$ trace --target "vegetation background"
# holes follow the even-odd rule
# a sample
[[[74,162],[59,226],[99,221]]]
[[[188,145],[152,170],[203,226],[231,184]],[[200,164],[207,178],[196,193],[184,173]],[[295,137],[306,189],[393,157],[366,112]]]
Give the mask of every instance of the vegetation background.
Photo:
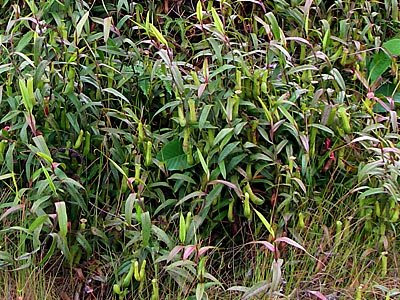
[[[399,297],[400,140],[398,119],[400,34],[398,0],[365,1],[277,0],[202,0],[198,1],[58,0],[0,0],[0,299],[395,299]]]

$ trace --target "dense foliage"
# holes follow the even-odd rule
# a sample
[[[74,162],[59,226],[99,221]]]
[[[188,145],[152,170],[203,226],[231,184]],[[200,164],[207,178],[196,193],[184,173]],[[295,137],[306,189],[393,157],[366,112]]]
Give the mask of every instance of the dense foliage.
[[[276,298],[335,299],[392,297],[400,292],[394,288],[398,285],[400,137],[397,112],[400,101],[398,59],[400,52],[398,0],[372,1],[253,0],[143,1],[136,3],[125,0],[95,1],[2,1],[0,11],[0,189],[0,268],[1,298],[38,299],[89,297],[101,299],[216,299],[271,297]]]

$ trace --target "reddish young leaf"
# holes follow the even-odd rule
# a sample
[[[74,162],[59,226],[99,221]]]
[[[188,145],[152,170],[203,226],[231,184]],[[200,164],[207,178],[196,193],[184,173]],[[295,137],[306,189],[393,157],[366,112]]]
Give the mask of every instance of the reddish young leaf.
[[[319,299],[322,300],[327,300],[327,299],[321,292],[317,291],[309,291],[307,292],[313,295]]]
[[[267,241],[254,241],[252,242],[247,243],[250,244],[260,244],[264,246],[269,250],[272,252],[275,252],[275,248],[274,245]]]
[[[293,246],[300,249],[305,252],[307,253],[306,249],[298,243],[291,239],[286,237],[280,237],[275,240],[275,242],[283,242]]]
[[[203,247],[199,249],[198,256],[200,256],[204,254],[206,252],[211,249],[215,248],[217,247],[209,246],[205,246],[207,247]]]
[[[189,258],[192,253],[196,250],[196,246],[194,245],[188,245],[187,247],[186,245],[183,256],[183,260],[185,260]]]
[[[183,248],[184,250],[184,246],[183,246],[177,245],[179,246],[175,246],[171,251],[168,257],[167,261],[170,262]]]

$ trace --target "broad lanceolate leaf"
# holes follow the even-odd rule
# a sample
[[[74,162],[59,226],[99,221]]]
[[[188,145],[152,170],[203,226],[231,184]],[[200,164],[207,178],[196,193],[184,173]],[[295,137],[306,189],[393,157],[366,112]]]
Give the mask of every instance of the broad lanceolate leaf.
[[[55,205],[57,214],[59,229],[60,230],[59,233],[60,237],[66,237],[68,230],[68,220],[67,215],[66,206],[65,202],[56,202]]]
[[[141,224],[142,228],[141,232],[142,236],[143,246],[146,247],[149,245],[150,236],[151,232],[151,221],[150,217],[149,212],[145,212],[141,214]]]
[[[128,225],[131,225],[132,221],[134,204],[135,200],[135,196],[137,196],[133,193],[131,193],[128,197],[125,204],[125,219]],[[125,178],[122,180],[126,180]]]
[[[167,170],[173,171],[174,170],[183,170],[191,167],[187,162],[187,158],[182,148],[180,141],[176,139],[172,141],[165,145],[157,155],[156,158],[160,161],[165,163]]]
[[[278,41],[282,40],[281,39],[281,30],[279,26],[276,18],[272,11],[266,14],[266,16],[271,26],[272,31],[275,39]]]
[[[150,31],[155,38],[161,43],[167,46],[168,46],[168,42],[167,41],[161,33],[153,24],[149,23],[149,25]]]
[[[305,248],[298,243],[291,239],[286,237],[280,237],[275,240],[275,242],[283,242],[293,246],[304,251],[305,252],[307,252]]]
[[[185,219],[182,213],[180,213],[179,228],[179,238],[182,244],[183,243],[185,242],[186,234],[186,228]]]
[[[104,41],[106,44],[109,37],[110,31],[111,29],[112,17],[106,17],[108,18],[104,18],[103,23],[103,31],[104,37]]]
[[[225,34],[225,32],[223,24],[215,8],[211,8],[211,13],[213,18],[214,24],[216,28],[221,34]]]
[[[107,88],[102,90],[105,92],[110,93],[127,102],[127,103],[131,103],[129,101],[123,94],[112,88]]]
[[[369,68],[369,81],[371,84],[375,82],[390,66],[391,64],[391,59],[385,52],[381,51],[380,51],[374,55],[373,59]]]
[[[271,237],[275,237],[275,233],[272,227],[268,221],[266,219],[260,212],[255,209],[254,210],[266,228],[270,233],[273,236]]]
[[[19,85],[22,96],[23,103],[27,112],[30,113],[32,112],[34,104],[35,104],[35,99],[33,89],[33,78],[30,78],[26,81],[22,79],[19,80]]]
[[[196,7],[196,16],[200,23],[201,21],[202,23],[203,18],[202,7],[202,1],[200,0],[198,0]]]
[[[247,290],[241,299],[244,300],[256,299],[261,295],[266,293],[269,289],[271,285],[272,284],[267,281],[262,281],[257,283]]]
[[[36,146],[40,151],[46,155],[51,158],[51,154],[49,150],[45,140],[43,136],[41,135],[39,135],[35,137],[34,136],[33,140]]]
[[[77,41],[78,41],[82,32],[83,28],[83,27],[87,21],[87,20],[89,16],[89,11],[87,11],[82,17],[78,23],[76,27],[76,37]]]
[[[197,153],[203,169],[206,174],[207,174],[207,180],[208,180],[210,176],[210,172],[207,164],[200,150],[197,147]]]
[[[387,50],[391,55],[398,56],[400,55],[400,40],[399,38],[395,38],[383,43],[383,48]]]
[[[269,251],[274,252],[275,252],[275,248],[274,245],[267,241],[255,241],[248,243],[251,244],[258,244],[262,245],[268,249]]]

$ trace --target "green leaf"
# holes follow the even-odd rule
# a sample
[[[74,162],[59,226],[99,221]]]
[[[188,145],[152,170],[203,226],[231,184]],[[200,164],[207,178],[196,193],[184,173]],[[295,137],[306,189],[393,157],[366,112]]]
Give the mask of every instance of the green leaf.
[[[197,147],[197,153],[201,164],[204,171],[207,175],[207,180],[209,180],[210,174],[210,172],[207,164],[200,150]]]
[[[218,165],[221,173],[224,179],[226,179],[227,176],[226,171],[225,161],[223,160],[219,162]]]
[[[50,175],[47,170],[43,165],[41,162],[41,164],[42,170],[45,175],[47,181],[50,188],[54,194],[55,195],[57,195],[57,193],[55,185]]]
[[[25,62],[33,67],[35,67],[35,65],[33,61],[25,54],[20,52],[13,52],[13,54],[15,54],[19,56],[23,59],[24,59]]]
[[[48,66],[50,62],[47,60],[41,60],[36,68],[36,70],[34,76],[34,85],[37,86],[41,81],[47,66]]]
[[[89,11],[87,11],[82,17],[78,23],[76,27],[76,40],[78,41],[82,32],[83,28],[83,27],[87,21],[89,16]]]
[[[157,160],[165,163],[167,169],[171,171],[176,170],[183,170],[191,167],[187,162],[186,155],[183,150],[180,141],[177,139],[166,144],[156,156]]]
[[[233,65],[224,65],[218,68],[210,74],[209,79],[210,80],[217,75],[227,70],[235,69],[237,67]]]
[[[199,121],[199,129],[203,129],[205,124],[206,124],[207,119],[211,109],[212,109],[212,105],[205,105],[200,116]]]
[[[48,235],[52,237],[52,242],[50,246],[50,248],[48,248],[47,252],[43,259],[42,259],[38,265],[40,267],[44,265],[53,254],[55,250],[57,245],[58,236],[56,233],[52,233]]]
[[[117,97],[118,97],[123,100],[127,102],[128,103],[130,103],[128,99],[122,94],[116,90],[112,88],[106,88],[102,90],[105,92],[110,93]]]
[[[346,88],[345,82],[342,76],[339,71],[335,68],[333,68],[330,73],[334,76],[334,78],[343,92],[344,90],[345,92]]]
[[[106,235],[103,231],[95,227],[91,227],[91,233],[95,236],[99,237],[102,241],[102,242],[106,244],[110,241],[109,240]]]
[[[35,200],[35,201],[32,206],[30,210],[31,212],[36,214],[41,205],[44,204],[43,206],[48,206],[46,205],[48,204],[47,200],[50,199],[50,196],[45,196]],[[47,203],[45,205],[46,201]]]
[[[167,41],[161,33],[153,24],[149,23],[149,27],[150,31],[155,38],[161,43],[167,46],[168,46],[168,42]]]
[[[232,142],[224,147],[224,148],[221,152],[219,157],[218,160],[219,163],[225,159],[240,143],[241,142]]]
[[[292,116],[285,107],[281,106],[278,107],[278,108],[284,116],[288,119],[291,124],[297,128],[298,127],[296,122]]]
[[[19,81],[19,85],[22,96],[23,103],[25,107],[26,111],[27,111],[30,113],[31,113],[33,108],[34,102],[32,98],[33,96],[33,90],[31,94],[31,92],[29,88],[28,87],[30,84],[27,85],[27,83],[25,80],[21,79]],[[32,85],[33,83],[33,78],[32,80]],[[29,78],[28,81],[29,83]]]
[[[211,8],[211,13],[213,18],[214,24],[216,28],[221,34],[225,34],[224,27],[222,22],[219,16],[214,7]]]
[[[335,136],[335,134],[333,130],[332,130],[328,127],[324,125],[320,124],[310,124],[310,128],[311,127],[317,128],[330,134],[333,136]]]
[[[113,160],[110,158],[108,158],[108,159],[117,170],[122,174],[125,179],[128,179],[128,177],[124,170]]]
[[[196,300],[201,300],[203,299],[203,295],[205,290],[205,284],[203,283],[198,283],[196,289]]]
[[[385,48],[391,55],[398,56],[400,55],[400,40],[399,38],[395,38],[383,43],[383,48]]]
[[[117,6],[117,11],[119,14],[120,10],[121,12],[122,6],[124,6],[126,10],[129,10],[129,4],[127,0],[119,0]]]
[[[153,215],[157,215],[160,211],[169,206],[175,205],[177,201],[177,199],[169,199],[167,200],[158,206]]]
[[[57,241],[58,247],[66,258],[69,264],[72,264],[72,259],[71,251],[69,250],[67,238],[64,236],[60,236],[62,235],[58,234],[58,239]]]
[[[65,202],[56,202],[55,204],[58,221],[59,229],[60,229],[59,233],[60,237],[66,237],[68,230],[68,220],[67,215]]]
[[[274,239],[275,237],[275,233],[272,227],[268,221],[266,219],[260,212],[255,209],[254,210],[255,212],[262,222],[266,228],[272,236]]]
[[[216,145],[229,134],[235,129],[233,128],[225,128],[221,130],[217,135],[214,140],[213,145],[214,146]]]
[[[167,103],[164,105],[158,110],[157,111],[153,116],[152,118],[154,119],[155,116],[169,108],[172,108],[172,110],[180,104],[181,104],[181,101],[179,100],[175,100],[177,101],[174,101]]]
[[[171,72],[173,76],[174,80],[175,83],[179,91],[182,93],[184,92],[184,85],[181,73],[178,68],[176,64],[174,63],[171,67]]]
[[[5,115],[4,116],[1,120],[0,123],[4,123],[18,116],[21,112],[22,111],[16,110],[12,110],[10,111]]]
[[[308,70],[312,71],[316,71],[319,69],[313,65],[301,65],[299,66],[293,67],[286,73],[289,75],[291,75],[300,72],[308,71]]]
[[[196,16],[199,21],[202,22],[203,18],[202,8],[202,4],[201,0],[200,0],[197,2],[196,9]]]
[[[186,226],[185,219],[181,211],[180,215],[179,226],[179,238],[182,244],[183,243],[185,242],[186,234]]]
[[[185,196],[177,202],[175,206],[179,206],[180,205],[186,201],[193,198],[201,197],[207,194],[201,191],[196,191],[194,192],[193,192]]]
[[[385,191],[383,187],[379,187],[375,188],[370,188],[364,192],[359,195],[359,199],[364,199],[369,196],[379,194],[381,195],[385,193]]]
[[[146,247],[149,245],[149,244],[151,229],[152,226],[150,217],[149,212],[145,212],[141,214],[141,224],[142,230],[141,230],[143,246]]]
[[[78,232],[77,236],[76,234],[76,239],[78,243],[79,243],[89,256],[92,254],[93,250],[91,245],[83,235],[81,232]]]
[[[10,63],[6,64],[0,65],[0,74],[5,73],[3,72],[7,72],[13,69],[15,67]]]
[[[182,174],[176,173],[172,175],[168,178],[169,180],[173,179],[177,180],[181,180],[185,181],[189,183],[196,184],[195,180],[189,176],[185,174]]]
[[[48,220],[49,216],[45,214],[38,217],[31,223],[28,229],[31,233],[32,232],[37,228],[42,225]]]
[[[158,227],[154,225],[152,225],[152,231],[155,236],[157,236],[158,240],[162,241],[166,244],[169,249],[173,248],[174,244],[174,243],[163,230]]]
[[[135,199],[135,194],[131,193],[128,197],[125,204],[125,217],[126,221],[128,224],[130,226],[132,222],[133,212],[134,205]]]
[[[272,32],[274,36],[275,40],[281,41],[281,30],[279,26],[276,18],[272,11],[268,13],[267,12],[266,16],[271,26]]]
[[[12,173],[14,172],[14,154],[15,142],[11,144],[9,144],[8,150],[7,150],[5,158],[6,162],[6,166],[8,170]]]
[[[38,9],[36,5],[35,6],[35,1],[33,0],[29,0],[31,1],[26,1],[26,2],[30,9],[33,14],[36,15],[38,11]]]
[[[40,151],[41,153],[45,155],[46,156],[42,158],[44,158],[47,160],[51,160],[52,163],[51,154],[49,150],[45,140],[43,136],[41,135],[39,135],[35,137],[34,136],[33,140],[36,146]],[[39,153],[35,153],[40,156]],[[46,157],[48,158],[45,158]]]
[[[379,52],[375,54],[369,68],[369,81],[371,84],[375,82],[390,66],[391,64],[391,59],[387,54],[382,51],[379,51]]]
[[[72,126],[77,134],[79,134],[81,129],[80,129],[77,119],[76,115],[70,112],[69,111],[66,115],[69,122]]]
[[[8,179],[13,177],[13,174],[12,173],[8,173],[6,174],[0,175],[0,181]]]
[[[30,42],[33,36],[33,31],[28,31],[19,41],[17,46],[15,47],[15,51],[18,52],[22,51]]]
[[[271,283],[268,281],[262,281],[255,284],[250,288],[247,289],[243,295],[241,299],[244,300],[256,299],[259,298],[260,294],[264,294],[268,291],[271,286]]]

